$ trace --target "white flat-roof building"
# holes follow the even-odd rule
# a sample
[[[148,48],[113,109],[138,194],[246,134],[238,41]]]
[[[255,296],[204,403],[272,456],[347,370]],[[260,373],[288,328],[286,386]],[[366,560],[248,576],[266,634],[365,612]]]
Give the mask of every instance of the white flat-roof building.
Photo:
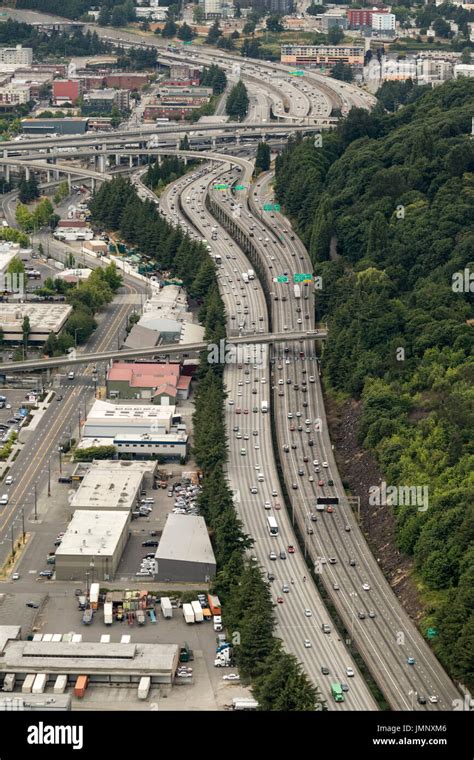
[[[168,459],[185,460],[187,453],[187,448],[189,437],[185,431],[176,432],[172,429],[170,433],[145,433],[140,435],[132,434],[118,434],[112,438],[99,438],[87,437],[82,439],[76,448],[81,449],[98,448],[109,445],[114,445],[118,455],[125,454],[133,455],[135,461],[142,459],[150,459],[153,455],[164,456]]]
[[[15,47],[0,47],[0,68],[5,71],[11,71],[24,66],[30,67],[33,62],[33,48],[22,47],[22,45],[18,45]]]
[[[159,545],[155,555],[157,566],[156,580],[160,581],[195,582],[209,582],[216,574],[216,561],[204,518],[199,516],[189,515],[169,514],[167,519]]]
[[[76,510],[56,553],[55,571],[57,580],[84,580],[87,572],[95,581],[111,580],[115,573],[128,538],[131,515],[129,511],[104,509],[95,511],[91,509]]]
[[[108,401],[96,400],[88,414],[82,434],[87,437],[108,438],[113,438],[118,435],[129,434],[137,435],[155,433],[169,433],[176,408],[173,404],[168,406],[153,405],[117,404]]]
[[[41,303],[0,303],[0,327],[3,332],[4,340],[8,342],[23,342],[23,319],[28,316],[30,323],[30,332],[28,340],[31,343],[42,343],[46,341],[50,333],[59,334],[72,310],[72,306],[62,303]]]
[[[177,644],[152,644],[83,642],[75,643],[65,642],[40,642],[7,640],[0,652],[0,673],[16,673],[18,680],[30,673],[46,673],[50,683],[53,685],[58,675],[66,674],[72,686],[78,675],[88,675],[91,686],[95,683],[138,685],[140,678],[149,675],[152,684],[171,684],[178,664],[179,648]],[[30,694],[24,696],[29,699]]]
[[[89,510],[122,510],[130,513],[139,497],[144,478],[148,473],[152,474],[155,468],[154,463],[108,460],[94,460],[89,470],[84,477],[71,503],[72,509]],[[111,441],[107,439],[106,445],[110,445]]]

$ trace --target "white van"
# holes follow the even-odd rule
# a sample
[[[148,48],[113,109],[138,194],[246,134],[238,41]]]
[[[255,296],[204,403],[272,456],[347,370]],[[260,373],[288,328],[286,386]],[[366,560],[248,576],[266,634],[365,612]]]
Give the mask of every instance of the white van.
[[[6,477],[4,482],[6,483],[4,484],[8,486],[13,484],[13,476],[10,475]]]
[[[3,494],[1,498],[0,499],[0,505],[7,505],[9,501],[9,499],[8,494]]]

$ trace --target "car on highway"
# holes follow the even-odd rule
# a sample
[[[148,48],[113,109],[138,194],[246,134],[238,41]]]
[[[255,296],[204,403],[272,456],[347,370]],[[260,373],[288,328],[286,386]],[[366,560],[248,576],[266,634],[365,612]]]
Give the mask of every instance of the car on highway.
[[[271,551],[269,555],[269,559],[272,560],[272,561],[277,559],[277,556],[275,552],[273,551]]]
[[[312,615],[311,609],[307,608],[305,608],[304,611],[304,615],[307,617],[311,617]]]
[[[322,465],[325,469],[326,468],[328,467],[328,463],[324,461],[323,460]]]
[[[280,555],[280,559],[285,560],[287,559],[287,556],[285,551],[284,550],[280,550],[279,557]]]
[[[304,647],[307,648],[311,648],[312,646],[312,644],[310,640],[308,639],[304,639]]]
[[[333,585],[333,589],[338,591],[339,589],[340,591],[340,587],[338,583],[334,583]]]
[[[327,510],[328,513],[333,513],[333,511],[334,511],[332,506],[330,505],[328,505]]]
[[[281,589],[283,593],[289,593],[290,590],[288,584],[284,583],[286,584],[283,584],[282,589]]]
[[[353,670],[352,667],[346,667],[346,671],[345,671],[347,676],[349,677],[353,677],[355,675]]]
[[[279,596],[277,598],[277,603],[282,604],[284,603],[284,601],[283,597]]]
[[[320,670],[323,675],[330,675],[330,669],[325,666],[321,666]]]
[[[288,553],[291,554],[295,553],[295,549],[293,545],[289,545],[288,548]]]
[[[271,582],[275,580],[275,575],[274,577],[273,573],[268,572],[267,575],[267,579]]]
[[[293,490],[297,490],[298,488],[298,487],[297,483],[292,483],[292,488]]]
[[[362,585],[362,589],[366,591],[369,591],[370,589],[370,585],[366,582]]]
[[[372,610],[371,610],[368,612],[369,618],[373,618],[372,619],[376,617],[376,613]]]
[[[15,581],[20,579],[20,574],[18,572],[14,572],[11,577],[12,581]]]
[[[358,614],[359,619],[365,619],[366,616],[364,611],[359,611]]]
[[[435,695],[430,695],[429,698],[429,702],[433,704],[439,703],[438,702],[438,697]]]
[[[415,658],[414,658],[411,656],[407,658],[407,664],[412,665],[414,665],[416,662]]]
[[[356,566],[356,561],[354,559],[350,559],[349,564],[349,565],[353,567]]]
[[[26,602],[26,606],[30,608],[37,609],[40,607],[39,603],[30,601],[28,602]]]

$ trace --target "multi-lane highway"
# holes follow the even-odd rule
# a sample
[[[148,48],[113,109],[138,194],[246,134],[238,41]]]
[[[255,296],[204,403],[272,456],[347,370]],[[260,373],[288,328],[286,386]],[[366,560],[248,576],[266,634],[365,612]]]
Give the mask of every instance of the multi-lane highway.
[[[290,222],[277,212],[263,214],[263,203],[273,200],[270,173],[252,182],[249,161],[234,161],[210,165],[180,179],[160,197],[160,210],[172,221],[191,229],[193,235],[208,239],[211,226],[217,226],[217,239],[212,241],[212,253],[221,257],[218,277],[229,320],[229,334],[245,331],[270,330],[280,334],[302,333],[301,344],[288,341],[260,361],[226,366],[227,397],[226,414],[230,446],[228,474],[237,508],[249,533],[255,538],[254,556],[271,579],[272,592],[277,606],[278,633],[288,649],[298,656],[313,681],[319,684],[328,701],[331,677],[351,682],[345,705],[330,704],[338,709],[375,709],[375,704],[345,646],[333,626],[326,635],[320,626],[330,621],[315,586],[308,577],[289,517],[297,523],[307,553],[346,629],[393,709],[450,709],[458,693],[393,593],[370,551],[348,503],[334,457],[327,426],[314,342],[304,332],[314,329],[314,286],[302,286],[299,296],[291,284],[273,283],[274,276],[287,273],[291,282],[293,273],[313,272],[306,250],[290,228]],[[259,126],[273,115],[296,125],[321,123],[337,107],[344,115],[352,106],[370,108],[374,99],[356,87],[307,71],[298,83],[290,79],[288,66],[249,61],[205,47],[176,53],[160,49],[159,60],[217,63],[247,81],[252,100],[251,117]],[[131,130],[104,137],[104,145],[129,145],[133,136],[144,141],[150,130]],[[15,145],[28,155],[49,145],[44,139]],[[126,32],[107,29],[99,32],[129,44],[138,40]],[[317,496],[330,496],[338,500],[330,511],[316,509]],[[262,413],[262,401],[271,402],[276,438],[276,452],[271,437],[270,414]],[[214,190],[214,184],[236,185],[244,185],[243,191]],[[259,281],[241,277],[252,266],[259,274]],[[237,125],[218,124],[206,128],[237,131]],[[279,535],[271,535],[268,517],[275,517]],[[283,480],[278,482],[274,453],[281,464]],[[254,148],[242,145],[241,151],[248,158]],[[162,40],[141,43],[163,48]],[[153,130],[168,135],[170,126]],[[71,138],[60,138],[57,143],[71,144]],[[289,510],[285,512],[283,485]],[[330,675],[323,675],[320,668],[328,668]],[[248,261],[237,241],[251,257]],[[178,139],[181,128],[172,128]]]

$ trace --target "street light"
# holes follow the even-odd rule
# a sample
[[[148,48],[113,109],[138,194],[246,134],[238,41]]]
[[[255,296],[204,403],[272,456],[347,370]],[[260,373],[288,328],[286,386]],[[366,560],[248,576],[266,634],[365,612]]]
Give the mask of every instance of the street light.
[[[48,497],[51,497],[51,460],[49,460],[48,463]]]
[[[58,449],[59,457],[59,464],[60,474],[62,474],[62,454],[63,450],[64,450],[62,445],[59,445]]]

